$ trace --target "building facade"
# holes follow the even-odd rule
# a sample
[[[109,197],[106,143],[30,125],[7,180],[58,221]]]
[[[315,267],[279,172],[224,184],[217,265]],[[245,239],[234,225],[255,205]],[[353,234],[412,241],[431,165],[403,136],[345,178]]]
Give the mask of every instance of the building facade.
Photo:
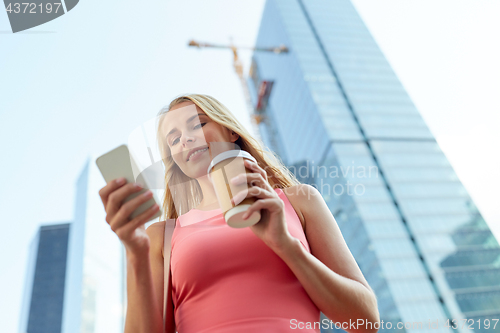
[[[99,190],[106,184],[95,163],[96,156],[91,156],[86,162],[76,184],[76,198],[73,223],[69,224],[42,226],[31,244],[20,321],[20,333],[118,333],[123,332],[126,307],[126,272],[124,248],[122,244],[105,220],[106,214],[99,195]]]
[[[123,246],[118,238],[106,222],[106,213],[98,193],[100,189],[106,184],[95,163],[96,156],[92,156],[86,163],[77,181],[74,220],[69,236],[68,259],[68,271],[66,279],[62,329],[62,333],[116,333],[123,332],[125,303],[124,265]]]
[[[30,247],[27,272],[25,279],[25,283],[21,314],[20,319],[20,333],[54,333],[61,332],[64,294],[67,262],[67,257],[68,239],[70,228],[70,223],[62,223],[64,224],[45,225],[40,227],[32,241]]]
[[[461,332],[500,332],[500,248],[498,243],[396,75],[354,7],[350,0],[268,0],[265,6],[255,47],[276,47],[283,44],[290,50],[284,54],[254,52],[249,83],[254,103],[261,105],[262,84],[272,82],[272,90],[259,113],[264,117],[259,126],[264,143],[279,154],[285,163],[302,181],[313,185],[321,192],[340,228],[346,241],[358,264],[377,296],[381,319],[387,324],[378,331],[413,332],[450,332],[454,326]]]

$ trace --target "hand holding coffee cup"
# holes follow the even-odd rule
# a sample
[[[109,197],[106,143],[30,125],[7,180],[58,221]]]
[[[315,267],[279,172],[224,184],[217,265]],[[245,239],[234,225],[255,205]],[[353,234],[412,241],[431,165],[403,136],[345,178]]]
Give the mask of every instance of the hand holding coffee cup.
[[[246,182],[235,184],[231,182],[231,179],[243,173],[252,173],[244,166],[244,158],[256,162],[256,160],[252,155],[245,151],[232,149],[220,153],[213,158],[208,168],[207,173],[214,187],[219,204],[227,224],[232,227],[237,228],[247,227],[255,224],[259,222],[261,217],[260,211],[254,211],[246,220],[242,217],[250,206],[258,199],[254,197],[244,198],[241,202],[238,198],[235,202],[234,196],[243,191],[248,191],[249,188]]]

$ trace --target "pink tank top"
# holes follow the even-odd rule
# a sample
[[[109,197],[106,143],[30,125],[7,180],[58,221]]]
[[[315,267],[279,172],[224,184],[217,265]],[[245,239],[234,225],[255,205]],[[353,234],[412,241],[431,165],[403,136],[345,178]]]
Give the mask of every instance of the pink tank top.
[[[175,308],[174,314],[178,332],[187,333],[235,333],[296,332],[299,321],[311,325],[320,321],[320,311],[310,298],[297,278],[284,261],[248,228],[237,229],[227,226],[220,208],[209,211],[193,209],[178,218],[172,237],[171,271],[172,275],[172,295]],[[306,250],[311,252],[299,218],[282,189],[276,188],[275,191],[284,202],[287,226],[292,237],[298,238]],[[320,332],[319,327],[314,330],[301,329],[300,332]]]

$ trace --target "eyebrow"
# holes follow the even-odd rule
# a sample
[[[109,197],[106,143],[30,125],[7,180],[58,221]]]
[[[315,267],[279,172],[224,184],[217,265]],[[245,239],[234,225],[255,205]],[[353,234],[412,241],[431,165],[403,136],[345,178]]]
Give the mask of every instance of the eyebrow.
[[[202,113],[198,113],[198,114],[191,117],[187,119],[186,124],[187,124],[192,121],[192,120],[198,116],[206,116],[206,115]],[[178,129],[177,128],[173,128],[165,137],[167,138],[169,136],[174,132]]]

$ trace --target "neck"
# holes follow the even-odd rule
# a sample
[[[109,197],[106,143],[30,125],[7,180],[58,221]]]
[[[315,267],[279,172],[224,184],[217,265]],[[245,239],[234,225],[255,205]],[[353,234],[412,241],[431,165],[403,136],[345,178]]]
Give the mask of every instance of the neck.
[[[199,205],[196,207],[197,209],[208,210],[215,209],[220,207],[217,198],[213,184],[209,180],[207,175],[197,178],[198,183],[200,186],[203,194],[203,198]]]

